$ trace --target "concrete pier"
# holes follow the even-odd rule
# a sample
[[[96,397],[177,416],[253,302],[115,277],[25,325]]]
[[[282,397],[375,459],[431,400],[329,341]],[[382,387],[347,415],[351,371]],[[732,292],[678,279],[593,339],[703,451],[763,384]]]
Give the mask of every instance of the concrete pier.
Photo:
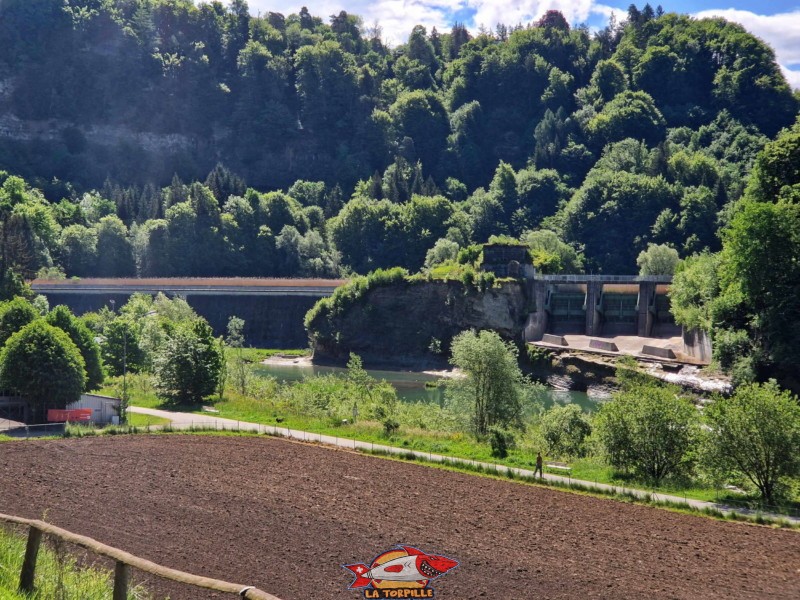
[[[529,281],[528,288],[534,309],[529,316],[525,331],[525,341],[540,341],[545,334],[572,334],[594,336],[623,334],[644,337],[653,335],[657,325],[671,329],[675,327],[668,309],[669,303],[668,294],[671,276],[637,277],[633,276],[577,275],[537,275]],[[576,308],[579,303],[582,317],[576,319]]]

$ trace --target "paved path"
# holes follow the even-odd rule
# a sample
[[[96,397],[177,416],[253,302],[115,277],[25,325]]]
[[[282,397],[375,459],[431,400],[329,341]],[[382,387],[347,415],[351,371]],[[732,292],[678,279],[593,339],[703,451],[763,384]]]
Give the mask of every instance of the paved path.
[[[169,419],[174,429],[208,428],[221,430],[246,431],[285,437],[291,439],[314,442],[356,450],[362,450],[407,456],[411,454],[418,458],[434,462],[467,465],[496,471],[501,475],[507,475],[510,471],[515,477],[526,478],[534,478],[534,472],[530,470],[425,452],[309,432],[276,426],[266,425],[218,417],[211,415],[176,412],[138,407],[130,407],[128,411]],[[698,510],[709,509],[716,509],[724,513],[735,513],[752,516],[761,515],[776,519],[784,519],[800,526],[800,518],[774,513],[753,510],[728,504],[705,501],[633,488],[576,479],[566,476],[544,473],[543,480],[554,483],[578,488],[624,494],[630,494],[638,498],[652,498],[653,500],[688,506]],[[155,430],[161,426],[151,426]]]

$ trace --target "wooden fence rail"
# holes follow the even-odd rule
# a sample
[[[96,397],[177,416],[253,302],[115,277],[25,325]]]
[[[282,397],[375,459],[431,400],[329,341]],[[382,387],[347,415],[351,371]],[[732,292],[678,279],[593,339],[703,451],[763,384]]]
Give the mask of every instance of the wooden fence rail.
[[[251,586],[242,585],[194,575],[159,565],[110,546],[101,543],[91,538],[73,533],[42,521],[22,518],[0,513],[0,521],[28,526],[29,532],[24,560],[20,576],[20,591],[33,592],[36,561],[42,534],[46,533],[116,561],[114,580],[113,600],[126,600],[127,596],[130,567],[173,581],[215,591],[236,594],[248,600],[279,600],[277,597]]]

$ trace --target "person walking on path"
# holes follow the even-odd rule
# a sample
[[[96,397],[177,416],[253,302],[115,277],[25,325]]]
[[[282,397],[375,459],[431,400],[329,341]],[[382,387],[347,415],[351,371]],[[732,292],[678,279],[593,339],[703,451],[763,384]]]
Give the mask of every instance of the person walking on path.
[[[543,461],[542,456],[540,451],[537,454],[535,470],[534,471],[534,478],[537,472],[539,473],[539,477],[543,479]]]

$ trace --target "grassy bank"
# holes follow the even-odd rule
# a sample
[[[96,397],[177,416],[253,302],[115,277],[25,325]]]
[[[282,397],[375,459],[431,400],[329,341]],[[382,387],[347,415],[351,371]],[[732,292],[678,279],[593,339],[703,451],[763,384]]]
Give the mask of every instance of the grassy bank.
[[[107,600],[112,597],[113,583],[113,576],[111,572],[100,568],[79,566],[75,558],[64,549],[44,544],[40,549],[37,562],[35,586],[35,593],[29,595],[18,592],[19,576],[25,551],[26,537],[0,526],[0,599],[5,600],[50,600],[58,598],[88,600]],[[148,600],[151,596],[142,588],[138,586],[128,592],[128,600]]]
[[[166,425],[170,423],[170,420],[165,418],[142,414],[134,413],[128,413],[127,425],[133,427],[145,427]]]
[[[305,349],[271,349],[249,348],[244,348],[241,350],[246,361],[253,363],[258,363],[268,358],[277,357],[302,357],[311,356],[311,350],[307,348]]]

